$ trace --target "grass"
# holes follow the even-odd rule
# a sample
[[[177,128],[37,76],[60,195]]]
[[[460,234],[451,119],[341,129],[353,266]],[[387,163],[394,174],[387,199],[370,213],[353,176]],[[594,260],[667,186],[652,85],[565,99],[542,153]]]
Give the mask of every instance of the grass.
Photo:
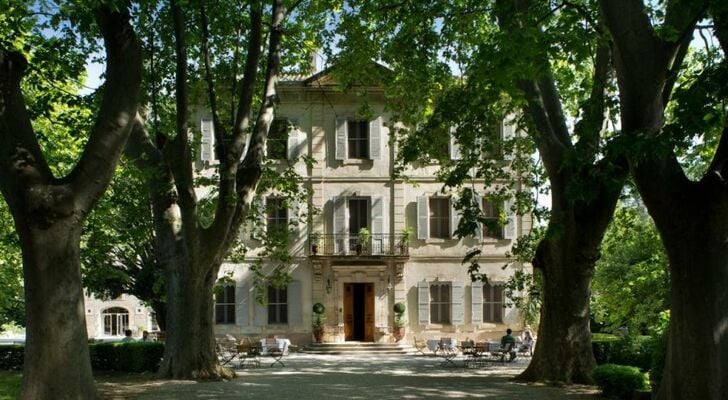
[[[11,400],[16,399],[20,392],[22,375],[20,372],[0,371],[0,400]]]

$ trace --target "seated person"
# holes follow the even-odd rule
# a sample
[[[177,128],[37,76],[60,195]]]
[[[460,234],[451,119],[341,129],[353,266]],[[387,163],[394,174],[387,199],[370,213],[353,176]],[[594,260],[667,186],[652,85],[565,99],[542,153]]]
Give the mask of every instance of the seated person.
[[[532,353],[534,343],[534,339],[530,331],[528,330],[524,330],[521,337],[521,343],[519,349],[520,351],[525,352]]]
[[[124,330],[125,336],[121,341],[124,342],[130,342],[134,341],[134,338],[132,338],[132,330],[128,329]]]
[[[149,332],[145,330],[142,333],[142,337],[140,340],[143,342],[151,342],[152,340],[153,339],[149,336]]]
[[[509,361],[513,361],[516,357],[516,338],[512,335],[512,331],[509,327],[506,332],[506,335],[501,338],[501,345],[502,349],[505,349],[506,345],[510,343],[511,346],[509,351],[510,357]]]

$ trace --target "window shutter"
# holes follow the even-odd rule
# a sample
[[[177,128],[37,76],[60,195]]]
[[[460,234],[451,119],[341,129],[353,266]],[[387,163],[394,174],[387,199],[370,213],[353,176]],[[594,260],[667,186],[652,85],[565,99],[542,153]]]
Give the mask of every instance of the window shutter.
[[[249,324],[248,317],[249,319],[249,299],[248,286],[240,282],[238,282],[235,289],[236,293],[235,294],[236,301],[235,314],[235,321],[236,325],[244,326]]]
[[[514,121],[505,121],[505,119],[502,123],[502,138],[503,142],[507,142],[512,140],[515,135],[515,127],[510,123]],[[513,159],[513,152],[509,152],[503,155],[504,159],[509,160]],[[501,146],[503,150],[505,146]]]
[[[289,326],[299,326],[303,324],[302,313],[302,308],[301,281],[293,281],[289,283],[287,290],[288,319]]]
[[[332,224],[335,237],[335,253],[340,253],[345,251],[347,241],[345,237],[346,229],[346,197],[340,196],[335,196],[333,199],[333,219]]]
[[[430,318],[429,312],[430,307],[429,290],[429,283],[425,281],[419,281],[418,284],[418,321],[420,325],[428,325]]]
[[[256,299],[254,303],[254,325],[259,326],[266,326],[268,317],[267,312],[267,305],[262,305],[257,301],[258,295],[261,289],[256,289]],[[265,296],[262,297],[266,298]]]
[[[481,324],[483,319],[483,287],[482,282],[478,281],[479,282],[472,282],[471,287],[471,318],[472,324]]]
[[[461,158],[460,144],[457,141],[455,136],[456,128],[452,126],[449,131],[450,134],[449,139],[450,160],[460,160]]]
[[[200,159],[203,161],[211,161],[215,160],[214,147],[214,127],[212,119],[201,119],[201,138]]]
[[[383,234],[385,229],[384,218],[384,200],[383,196],[372,196],[371,201],[371,215],[372,221],[371,226],[372,230],[371,234]]]
[[[453,281],[451,284],[452,290],[452,325],[460,325],[464,324],[464,283],[462,282]]]
[[[336,121],[335,153],[335,160],[344,160],[346,157],[347,131],[347,118],[337,118]]]
[[[513,200],[510,199],[505,202],[505,210],[507,221],[503,229],[503,237],[506,239],[515,239],[515,222],[516,216],[511,209],[514,203]]]
[[[483,228],[480,223],[476,223],[476,228],[474,234],[475,239],[480,240],[482,240],[483,236]],[[483,211],[483,202],[482,197],[478,195],[474,195],[473,200],[479,209],[482,215]]]
[[[287,143],[287,156],[289,160],[292,160],[301,155],[301,153],[299,148],[301,144],[300,135],[299,123],[298,119],[288,119],[289,128],[288,132]]]
[[[372,233],[371,242],[371,250],[372,254],[382,254],[384,249],[383,247],[384,239],[383,235],[385,232],[385,208],[383,196],[371,196],[371,235]]]
[[[382,142],[381,137],[382,117],[380,116],[369,122],[369,155],[371,160],[377,160],[381,159],[381,152]]]
[[[429,230],[429,219],[428,200],[428,196],[417,196],[417,235],[418,239],[422,240],[426,240],[428,238]]]
[[[457,229],[460,222],[461,216],[460,212],[454,207],[458,199],[454,197],[450,197],[451,220],[451,237],[454,239],[458,239],[455,233]]]

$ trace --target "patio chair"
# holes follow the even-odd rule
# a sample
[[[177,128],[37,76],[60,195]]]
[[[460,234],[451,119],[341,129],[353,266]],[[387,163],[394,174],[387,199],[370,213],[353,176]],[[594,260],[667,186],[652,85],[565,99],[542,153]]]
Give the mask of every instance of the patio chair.
[[[421,354],[426,356],[425,350],[427,350],[427,344],[426,340],[422,339],[418,339],[417,337],[414,337],[414,344],[415,350]]]
[[[281,367],[285,367],[284,363],[281,360],[284,354],[283,350],[280,347],[276,339],[274,338],[265,338],[266,355],[272,357],[275,361],[271,364],[271,368],[272,367],[277,364],[281,364]]]
[[[245,337],[237,346],[239,355],[240,365],[241,368],[244,368],[246,364],[252,367],[259,367],[260,365],[259,357],[261,352],[261,346],[259,342],[252,341],[249,337]]]
[[[217,338],[216,341],[216,352],[219,364],[224,366],[232,362],[239,355],[235,340],[234,342],[227,338]]]
[[[443,366],[455,365],[453,360],[457,355],[457,349],[453,347],[452,343],[452,339],[448,337],[442,337],[438,345],[438,356],[443,357],[443,362],[440,364]]]
[[[476,359],[475,354],[476,356],[476,351],[474,341],[470,340],[464,340],[461,345],[461,350],[464,357],[464,365],[466,368],[470,365],[474,365]]]

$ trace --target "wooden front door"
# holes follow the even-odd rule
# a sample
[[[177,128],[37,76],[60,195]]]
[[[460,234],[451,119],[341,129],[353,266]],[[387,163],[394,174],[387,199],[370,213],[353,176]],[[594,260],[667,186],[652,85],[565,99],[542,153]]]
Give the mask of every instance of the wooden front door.
[[[344,332],[346,341],[361,341],[370,342],[374,341],[374,283],[344,283]]]

